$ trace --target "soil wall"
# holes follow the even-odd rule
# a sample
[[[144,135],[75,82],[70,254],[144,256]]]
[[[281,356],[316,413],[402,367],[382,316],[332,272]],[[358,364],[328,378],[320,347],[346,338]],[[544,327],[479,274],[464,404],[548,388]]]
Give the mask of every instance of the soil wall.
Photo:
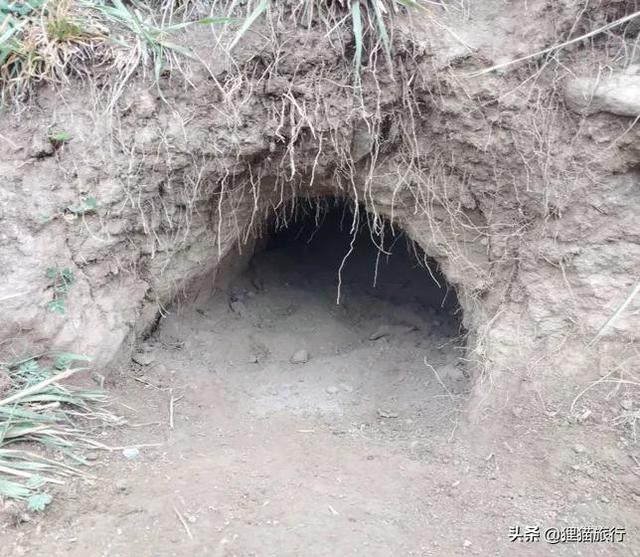
[[[558,53],[478,75],[481,70],[556,43],[565,35],[619,17],[619,3],[605,2],[588,11],[575,3],[530,1],[434,11],[430,17],[398,16],[394,23],[394,78],[381,61],[362,72],[362,96],[354,95],[352,63],[336,49],[336,38],[318,30],[287,26],[271,15],[234,53],[233,61],[212,46],[211,31],[205,28],[182,38],[202,60],[162,78],[159,89],[139,79],[131,81],[113,106],[108,106],[109,93],[90,82],[57,88],[43,87],[22,111],[4,113],[0,121],[0,268],[1,348],[7,359],[53,348],[93,355],[96,366],[108,370],[125,362],[136,339],[156,323],[176,300],[186,300],[211,279],[226,255],[248,243],[271,212],[299,196],[344,195],[364,204],[372,215],[389,217],[438,261],[449,282],[456,287],[469,334],[469,364],[477,377],[473,406],[484,414],[523,398],[546,410],[571,401],[577,389],[601,375],[633,364],[640,338],[640,300],[634,299],[592,346],[588,345],[632,290],[640,274],[640,181],[637,92],[640,76],[625,43],[638,33],[628,26],[569,46]],[[68,131],[72,139],[54,149],[46,138],[57,129]],[[57,292],[65,268],[73,272],[73,281]],[[349,47],[351,33],[343,29],[337,38]],[[50,305],[61,298],[64,314]]]

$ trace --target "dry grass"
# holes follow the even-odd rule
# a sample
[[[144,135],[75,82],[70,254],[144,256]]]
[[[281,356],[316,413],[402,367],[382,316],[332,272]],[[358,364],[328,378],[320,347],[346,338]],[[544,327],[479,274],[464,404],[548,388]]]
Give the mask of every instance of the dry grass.
[[[171,36],[195,24],[216,24],[227,19],[206,18],[173,23],[172,15],[157,7],[137,1],[125,4],[122,0],[32,0],[31,3],[17,3],[0,9],[0,90],[3,101],[24,101],[39,83],[59,84],[68,82],[70,76],[88,79],[103,71],[108,73],[108,80],[115,91],[112,105],[130,78],[138,71],[145,73],[149,67],[157,83],[166,67],[175,66],[176,57],[194,57],[189,49],[171,40]]]
[[[98,60],[108,57],[107,43],[109,31],[95,11],[74,0],[53,0],[35,2],[30,10],[26,3],[21,11],[0,12],[0,82],[3,98],[21,99],[32,90],[34,85],[45,81],[57,83],[66,82],[71,74],[83,76],[89,71],[88,61],[99,64]]]

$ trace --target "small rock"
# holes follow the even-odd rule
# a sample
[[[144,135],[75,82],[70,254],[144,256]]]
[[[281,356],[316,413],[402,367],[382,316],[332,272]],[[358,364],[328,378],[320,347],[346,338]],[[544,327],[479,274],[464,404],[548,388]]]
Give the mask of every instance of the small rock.
[[[125,479],[120,479],[115,482],[115,487],[117,491],[122,492],[126,492],[128,489],[128,485]]]
[[[253,354],[249,356],[248,361],[250,363],[255,364],[259,363],[259,359],[257,355]]]
[[[248,315],[248,311],[246,305],[240,300],[232,300],[229,304],[231,311],[237,314],[240,318],[244,318]]]
[[[587,450],[585,446],[581,444],[575,444],[573,448],[574,452],[578,454],[582,454],[586,452],[586,450]]]
[[[129,460],[135,460],[133,459],[139,458],[138,457],[140,453],[139,449],[135,447],[128,447],[123,450],[122,453],[125,458]]]
[[[463,543],[463,547],[467,548],[471,546],[472,544],[471,540],[465,539]]]
[[[624,410],[631,411],[633,407],[633,401],[630,399],[623,399],[620,403],[621,406]]]
[[[306,350],[302,349],[295,352],[290,359],[291,363],[296,364],[302,364],[307,363],[310,359],[310,353]]]
[[[601,495],[600,497],[600,501],[606,504],[610,503],[610,499],[608,499],[605,495]]]
[[[146,352],[139,352],[133,355],[132,360],[136,363],[143,366],[147,366],[151,364],[156,360],[152,353]]]
[[[385,418],[392,419],[397,418],[400,416],[396,413],[387,411],[385,410],[379,409],[378,408],[377,413],[380,418]]]
[[[40,159],[51,156],[53,155],[55,151],[54,147],[50,141],[46,138],[39,134],[38,134],[33,137],[30,152],[30,156],[36,158]]]
[[[334,395],[338,394],[339,390],[338,387],[332,385],[327,387],[326,387],[325,391],[330,395]]]
[[[95,452],[90,452],[85,455],[85,459],[88,461],[96,461],[98,458],[98,454]]]

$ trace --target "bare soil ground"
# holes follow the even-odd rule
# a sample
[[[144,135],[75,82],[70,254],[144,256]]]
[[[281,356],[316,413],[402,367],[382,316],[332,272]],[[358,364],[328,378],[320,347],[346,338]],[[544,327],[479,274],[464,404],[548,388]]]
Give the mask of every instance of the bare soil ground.
[[[342,286],[343,303],[336,306],[336,269],[305,255],[304,245],[288,246],[286,240],[255,257],[246,275],[234,283],[231,292],[215,291],[206,302],[175,311],[143,345],[130,370],[115,379],[114,394],[131,427],[105,434],[103,441],[113,447],[140,447],[135,458],[127,458],[120,449],[95,455],[95,481],[76,483],[59,491],[47,512],[17,525],[5,514],[0,542],[0,555],[99,556],[266,556],[597,555],[640,555],[640,483],[637,446],[601,421],[606,409],[579,425],[553,415],[525,424],[514,415],[500,432],[468,427],[463,410],[469,383],[458,364],[461,353],[457,321],[451,312],[428,306],[433,292],[415,283],[412,273],[380,264],[378,289],[362,287],[363,275],[370,283],[373,269],[366,253],[355,258]],[[627,534],[623,543],[561,544],[509,542],[509,527],[625,527]],[[293,363],[292,355],[307,350],[309,361]],[[326,243],[324,255],[341,253]]]

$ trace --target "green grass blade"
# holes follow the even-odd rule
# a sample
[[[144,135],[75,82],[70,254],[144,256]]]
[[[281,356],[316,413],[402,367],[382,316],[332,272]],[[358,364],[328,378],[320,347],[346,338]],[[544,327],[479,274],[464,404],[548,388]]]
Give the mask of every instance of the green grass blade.
[[[42,391],[51,384],[68,378],[82,369],[83,368],[76,368],[74,369],[67,370],[16,393],[4,399],[0,400],[0,406],[5,406],[9,404],[17,402],[24,398]]]
[[[246,18],[229,47],[230,50],[234,48],[248,30],[262,14],[266,11],[270,4],[270,0],[262,0],[256,7],[250,15]]]
[[[72,385],[66,385],[60,382],[87,368],[66,369],[75,361],[90,361],[88,356],[69,352],[46,353],[48,359],[41,361],[41,355],[24,359],[8,366],[11,387],[5,398],[0,401],[0,498],[26,499],[39,496],[39,489],[46,484],[63,484],[68,477],[93,477],[77,467],[67,464],[62,458],[71,460],[74,465],[92,466],[90,462],[83,458],[81,452],[95,446],[88,423],[116,424],[121,420],[103,406],[109,402],[109,398],[103,391]],[[26,450],[10,448],[27,444],[43,452],[51,451],[55,459]],[[59,372],[46,365],[47,360],[65,370]]]
[[[189,27],[195,24],[204,25],[214,25],[230,23],[237,20],[237,18],[225,17],[207,17],[197,20],[193,21],[189,21],[171,25],[166,26],[161,29],[163,33],[171,32],[184,29]]]
[[[378,31],[378,35],[381,40],[388,66],[392,70],[392,62],[391,45],[389,36],[386,25],[383,18],[379,0],[370,0],[373,7]]]
[[[424,8],[419,3],[414,0],[394,0],[395,2],[396,3],[408,8]]]
[[[5,498],[18,499],[20,500],[25,499],[31,495],[31,489],[23,484],[7,480],[0,479],[0,495]]]
[[[31,412],[17,407],[7,408],[0,407],[0,421],[3,421],[4,419],[3,415],[7,417],[6,419],[11,420],[20,419],[31,420],[50,421],[54,421],[54,418],[49,416],[44,416],[40,414],[35,412]]]
[[[355,50],[354,63],[357,73],[359,74],[362,64],[363,44],[363,29],[361,9],[360,0],[352,0],[351,10],[352,22],[355,44]]]

